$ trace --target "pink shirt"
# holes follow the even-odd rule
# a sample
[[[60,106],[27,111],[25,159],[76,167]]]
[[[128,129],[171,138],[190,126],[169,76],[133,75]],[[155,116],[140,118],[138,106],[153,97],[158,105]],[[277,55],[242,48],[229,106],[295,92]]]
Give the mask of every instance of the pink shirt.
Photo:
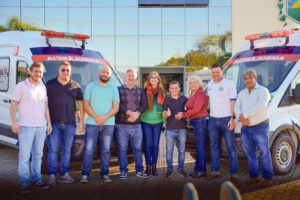
[[[29,79],[25,79],[27,80],[21,82],[17,84],[14,90],[12,98],[12,101],[18,102],[19,124],[20,126],[37,127],[41,127],[46,126],[47,120],[46,122],[45,113],[45,104],[47,101],[47,94],[45,85],[41,82],[37,85],[30,83]]]

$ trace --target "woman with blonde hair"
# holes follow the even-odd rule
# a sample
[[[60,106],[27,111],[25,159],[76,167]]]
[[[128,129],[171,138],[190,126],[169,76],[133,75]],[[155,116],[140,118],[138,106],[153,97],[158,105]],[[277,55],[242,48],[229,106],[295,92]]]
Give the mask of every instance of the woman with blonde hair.
[[[197,151],[196,161],[194,171],[192,175],[193,178],[198,178],[202,177],[207,176],[206,169],[206,155],[205,144],[207,127],[207,123],[208,111],[207,112],[208,99],[203,90],[203,84],[201,78],[197,76],[191,76],[189,79],[188,84],[191,91],[190,97],[185,106],[186,106],[187,111],[175,115],[175,119],[179,119],[189,117],[190,121],[194,128],[195,142],[196,147]]]
[[[158,158],[159,144],[160,136],[163,125],[163,121],[165,121],[162,116],[163,108],[162,106],[166,97],[166,94],[163,88],[162,82],[160,76],[157,71],[152,71],[149,75],[146,83],[145,84],[145,88],[147,100],[147,110],[142,114],[140,119],[143,132],[145,151],[146,168],[146,172],[149,176],[151,173],[151,168],[153,176],[157,176],[157,169],[156,167]]]

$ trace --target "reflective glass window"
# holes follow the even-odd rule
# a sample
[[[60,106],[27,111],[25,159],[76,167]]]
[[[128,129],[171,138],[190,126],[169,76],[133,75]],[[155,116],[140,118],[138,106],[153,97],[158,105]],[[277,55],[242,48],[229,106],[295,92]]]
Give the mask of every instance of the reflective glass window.
[[[110,64],[110,65],[114,67],[115,65],[114,60],[115,62],[114,56],[114,52],[115,52],[114,48],[115,46],[114,42],[114,37],[112,36],[93,36],[92,38],[92,42],[95,47],[99,50],[102,55]]]
[[[162,12],[161,8],[140,8],[139,11],[139,35],[161,35],[161,10]]]
[[[137,6],[138,4],[138,0],[115,0],[115,5],[118,6]]]
[[[135,36],[119,36],[117,37],[116,38],[116,68],[128,66],[138,66],[138,38]]]
[[[91,2],[90,0],[86,1],[80,0],[69,0],[68,3],[69,1],[69,6],[72,7],[79,7],[77,6],[84,7],[89,7],[91,6]]]
[[[11,17],[16,16],[18,18],[20,18],[20,9],[17,7],[0,7],[0,25],[5,26],[6,26],[8,21]]]
[[[183,36],[163,36],[162,39],[162,56],[163,54],[162,60],[165,64],[167,61],[168,65],[186,66],[185,65],[185,60],[184,56],[186,51],[185,48],[185,37]]]
[[[0,2],[0,6],[20,6],[20,0],[3,0],[1,1]]]
[[[91,35],[91,8],[69,8],[69,32],[76,33]]]
[[[231,1],[233,0],[209,0],[209,6],[231,6]]]
[[[114,0],[92,0],[92,6],[114,6]]]
[[[186,8],[186,35],[208,35],[208,8]]]
[[[45,6],[48,7],[67,7],[68,5],[68,0],[45,0]]]
[[[210,7],[209,10],[209,32],[210,36],[211,34],[215,35],[216,34],[220,35],[224,34],[229,31],[231,31],[231,8],[229,7]]]
[[[39,0],[21,0],[21,6],[25,6],[36,7],[43,7],[44,5],[44,1],[42,0],[43,1]]]
[[[162,59],[162,55],[161,36],[140,36],[139,39],[139,66],[153,66],[158,65],[161,63]]]
[[[138,11],[137,8],[130,7],[126,8],[122,7],[123,8],[116,8],[116,31],[116,35],[137,35],[138,30],[137,25],[137,20],[138,22],[137,16],[138,18],[137,11]]]
[[[33,8],[23,7],[22,8],[22,23],[26,23],[42,29],[44,28],[44,8],[41,7],[37,8],[31,7]]]
[[[68,32],[68,19],[67,12],[68,14],[67,8],[47,8],[46,6],[45,11],[45,25],[46,27],[50,27],[50,26],[54,27],[60,32]]]
[[[110,7],[94,7],[92,11],[92,34],[95,35],[114,35],[114,8]]]
[[[189,66],[208,66],[208,51],[207,36],[187,36],[186,39],[186,65]]]
[[[184,35],[185,33],[185,12],[184,8],[163,8],[162,11],[162,17],[163,35]]]

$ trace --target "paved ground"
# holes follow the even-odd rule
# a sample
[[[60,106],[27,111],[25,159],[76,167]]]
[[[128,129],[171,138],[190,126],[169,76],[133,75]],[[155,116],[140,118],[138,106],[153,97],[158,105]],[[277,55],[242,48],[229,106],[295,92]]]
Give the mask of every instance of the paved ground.
[[[0,145],[0,200],[15,199],[66,199],[79,200],[87,199],[91,200],[96,199],[122,200],[129,199],[149,200],[156,199],[160,200],[175,199],[182,199],[182,187],[188,182],[193,182],[199,193],[200,199],[208,199],[210,200],[219,199],[219,190],[221,183],[229,179],[229,162],[225,159],[221,161],[221,172],[223,177],[212,181],[208,181],[203,178],[200,179],[184,178],[175,173],[171,178],[165,178],[166,167],[165,154],[165,139],[163,134],[161,138],[159,165],[159,176],[144,180],[135,177],[134,168],[134,163],[129,166],[130,173],[128,178],[123,181],[119,181],[119,170],[116,163],[112,163],[110,170],[111,177],[114,181],[111,183],[103,183],[99,178],[99,160],[94,161],[93,171],[91,174],[89,183],[84,185],[79,183],[80,177],[80,163],[72,163],[70,174],[76,179],[76,183],[72,184],[59,184],[54,188],[44,191],[33,189],[30,194],[20,195],[17,184],[18,180],[17,167],[17,157],[18,153],[16,149]],[[274,176],[274,187],[262,190],[257,186],[249,186],[242,183],[248,179],[248,169],[246,160],[239,160],[239,166],[240,184],[237,186],[242,195],[243,199],[300,199],[300,165],[299,161],[294,170],[286,176]],[[185,172],[192,173],[194,166],[194,161],[187,153]],[[208,170],[211,164],[208,162]],[[47,181],[47,176],[43,178]]]

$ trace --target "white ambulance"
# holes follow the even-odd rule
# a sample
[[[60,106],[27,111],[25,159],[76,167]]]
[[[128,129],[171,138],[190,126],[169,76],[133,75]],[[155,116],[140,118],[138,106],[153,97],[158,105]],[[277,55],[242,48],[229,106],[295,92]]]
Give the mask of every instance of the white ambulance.
[[[249,42],[240,49],[224,66],[225,78],[234,81],[238,92],[245,88],[243,80],[243,74],[247,69],[252,68],[257,71],[258,79],[258,83],[268,88],[271,98],[268,105],[270,125],[269,142],[274,170],[276,174],[285,174],[291,171],[295,165],[297,156],[300,152],[299,144],[300,138],[300,48],[300,31],[296,28],[281,31],[277,31],[260,34],[255,34],[244,37]],[[242,126],[240,122],[236,122],[236,126],[235,130],[237,146],[240,153],[243,153],[240,134]]]
[[[58,68],[60,63],[65,60],[70,62],[72,66],[72,71],[71,78],[80,84],[83,93],[85,88],[90,82],[98,80],[98,75],[99,69],[106,65],[107,66],[111,65],[106,61],[98,50],[92,46],[89,39],[90,37],[86,35],[65,33],[50,31],[37,32],[35,31],[9,31],[0,33],[0,143],[8,145],[13,147],[17,147],[17,135],[11,131],[11,123],[9,110],[11,101],[11,96],[15,86],[18,82],[22,81],[26,78],[29,67],[33,62],[40,62],[44,64],[45,70],[43,81],[46,82],[58,75]],[[76,132],[72,154],[72,159],[77,160],[81,158],[81,154],[83,147],[83,135]],[[112,74],[111,81],[115,86],[120,86],[122,82],[112,68]],[[117,154],[116,148],[112,147],[114,150],[111,154]],[[45,153],[43,160],[47,160],[45,158]]]

